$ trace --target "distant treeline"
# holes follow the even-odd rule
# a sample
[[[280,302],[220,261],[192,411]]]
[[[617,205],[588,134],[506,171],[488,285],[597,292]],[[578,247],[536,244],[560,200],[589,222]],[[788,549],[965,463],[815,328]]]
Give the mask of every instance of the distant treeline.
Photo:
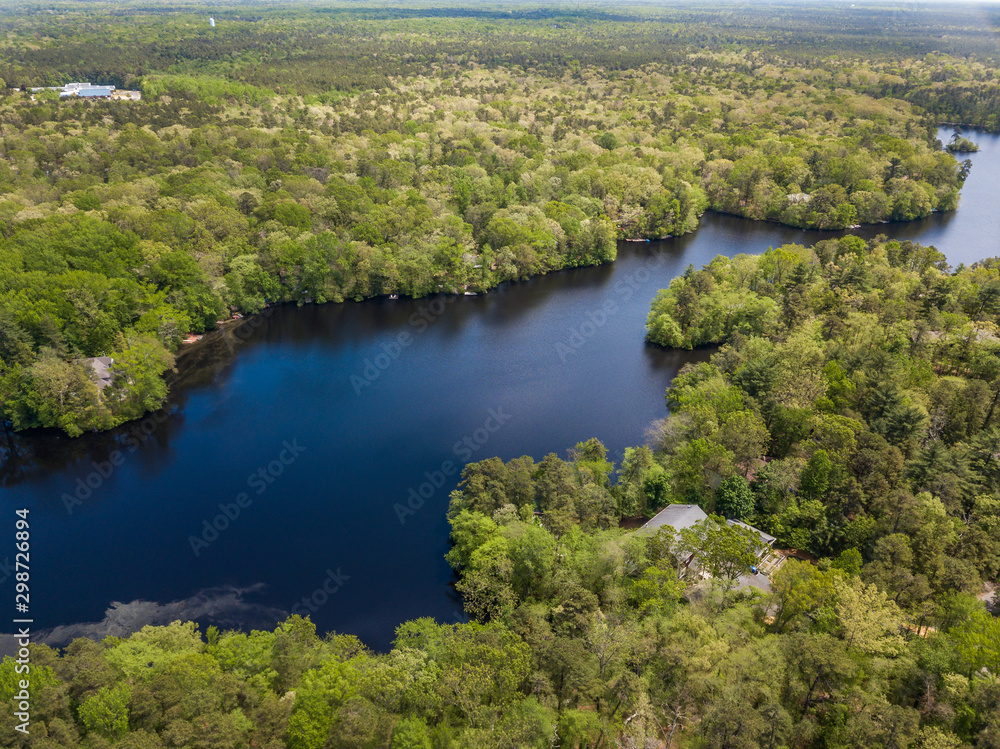
[[[71,80],[98,80],[125,88],[153,73],[205,74],[282,93],[299,95],[391,89],[398,77],[465,70],[469,65],[512,69],[558,77],[581,66],[613,71],[637,70],[651,64],[684,65],[691,53],[719,54],[742,49],[756,50],[760,63],[835,71],[847,76],[859,67],[877,72],[876,81],[844,81],[857,93],[904,98],[933,112],[938,118],[994,129],[999,128],[996,29],[1000,21],[996,8],[986,5],[939,8],[848,8],[840,5],[719,8],[692,6],[557,9],[529,6],[471,8],[446,4],[421,8],[344,4],[277,10],[268,6],[206,7],[147,4],[125,8],[90,2],[84,11],[72,4],[56,4],[57,13],[24,6],[10,10],[0,27],[8,32],[7,52],[0,60],[0,78],[12,86],[57,84]],[[216,17],[216,28],[208,27],[208,15]]]

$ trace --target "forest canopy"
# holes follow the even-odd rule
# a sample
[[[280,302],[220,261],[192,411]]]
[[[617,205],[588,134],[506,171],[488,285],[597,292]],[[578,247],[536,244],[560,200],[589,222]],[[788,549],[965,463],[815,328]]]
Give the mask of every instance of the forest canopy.
[[[954,119],[996,128],[996,61],[977,31],[984,10],[956,10],[948,19],[965,48],[931,43],[938,14],[928,11],[906,32],[879,11],[742,11],[737,25],[723,11],[649,7],[567,12],[545,7],[490,9],[307,5],[281,10],[267,6],[93,5],[13,8],[0,24],[8,34],[0,58],[0,416],[16,429],[54,425],[73,435],[127,421],[163,402],[164,378],[183,339],[275,303],[337,302],[389,294],[483,293],[502,283],[569,267],[614,261],[617,239],[662,237],[694,231],[705,209],[822,230],[919,217],[956,208],[967,168],[942,149],[934,133],[937,122]],[[87,101],[29,88],[85,80],[141,90],[140,101]],[[112,388],[96,387],[87,358],[112,358]],[[876,29],[882,27],[895,43],[876,52]]]
[[[996,7],[634,6],[299,4],[56,3],[7,5],[0,24],[0,417],[13,428],[56,427],[73,436],[133,419],[161,404],[181,340],[275,304],[473,292],[563,268],[614,262],[618,240],[691,233],[707,209],[820,230],[913,219],[956,208],[967,171],[935,138],[940,123],[1000,129]],[[373,652],[351,634],[319,633],[311,621],[293,615],[270,631],[224,631],[187,622],[31,651],[31,735],[16,732],[12,711],[0,711],[0,744],[12,747],[306,749],[626,748],[779,749],[1000,747],[1000,627],[979,596],[1000,575],[1000,260],[950,270],[939,251],[912,243],[849,236],[692,266],[651,302],[647,338],[660,347],[716,346],[710,361],[682,369],[666,393],[666,416],[616,466],[596,437],[559,454],[469,463],[450,499],[451,563],[469,622],[406,621],[389,652]],[[139,90],[139,101],[83,101],[32,89],[76,80]],[[631,530],[670,504],[695,505],[706,517],[684,529]],[[0,698],[9,706],[20,688],[15,660],[0,662]],[[110,382],[99,381],[91,358],[111,358]],[[762,559],[773,566],[766,586],[755,572]],[[786,554],[776,563],[761,530]]]

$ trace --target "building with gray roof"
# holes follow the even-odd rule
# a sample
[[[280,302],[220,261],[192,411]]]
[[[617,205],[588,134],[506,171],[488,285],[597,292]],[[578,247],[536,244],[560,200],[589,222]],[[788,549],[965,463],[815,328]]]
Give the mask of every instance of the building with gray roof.
[[[88,364],[93,370],[96,378],[96,383],[99,390],[102,390],[113,382],[114,378],[114,374],[111,369],[114,361],[111,357],[104,356],[100,357],[95,357],[82,360],[84,364]]]
[[[741,521],[729,519],[727,522],[730,526],[737,525],[751,531],[756,532],[766,546],[771,547],[777,539],[773,536]]]
[[[68,90],[64,90],[59,97],[69,97],[74,96],[82,98],[110,98],[115,90],[115,86],[94,86]]]
[[[639,529],[651,534],[663,526],[670,526],[679,531],[692,526],[698,522],[707,519],[707,515],[698,505],[690,504],[673,504],[668,505]]]

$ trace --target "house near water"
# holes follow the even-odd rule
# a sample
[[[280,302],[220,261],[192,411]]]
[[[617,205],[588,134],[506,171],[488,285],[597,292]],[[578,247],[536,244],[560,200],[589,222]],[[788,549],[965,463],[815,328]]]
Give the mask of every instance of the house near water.
[[[679,532],[708,519],[708,515],[697,504],[669,504],[635,532],[642,534],[654,534],[662,527],[670,527]],[[770,589],[765,574],[772,574],[784,561],[784,557],[773,552],[775,537],[741,521],[728,519],[727,524],[731,526],[739,526],[757,534],[761,543],[761,550],[757,564],[760,569],[754,569],[753,575],[740,579],[740,587],[750,585],[766,590]],[[686,560],[681,560],[685,569],[690,568],[695,561],[698,552],[692,552]]]
[[[111,368],[114,362],[112,357],[102,356],[83,359],[82,362],[90,366],[95,374],[98,389],[102,390],[112,383],[114,379],[114,373]]]

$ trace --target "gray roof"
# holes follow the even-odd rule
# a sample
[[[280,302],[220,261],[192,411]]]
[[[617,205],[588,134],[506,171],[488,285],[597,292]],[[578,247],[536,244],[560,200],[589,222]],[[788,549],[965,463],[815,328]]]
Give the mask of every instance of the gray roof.
[[[671,504],[666,507],[639,529],[651,532],[662,526],[670,526],[679,531],[692,526],[696,523],[706,519],[707,515],[698,505],[690,504]]]
[[[94,87],[92,88],[82,88],[77,91],[77,95],[81,97],[91,97],[110,96],[114,90],[114,87]]]
[[[96,376],[98,389],[102,389],[111,384],[114,378],[114,375],[110,368],[114,361],[111,357],[103,356],[85,359],[84,358],[83,362],[90,365]]]
[[[771,545],[776,541],[776,537],[740,521],[731,519],[726,521],[730,525],[738,525],[746,529],[756,532],[765,544]]]
[[[61,96],[64,97],[76,96],[85,98],[102,97],[110,97],[115,90],[113,86],[95,87],[64,90]]]
[[[667,506],[639,529],[651,532],[662,526],[670,526],[679,531],[692,526],[700,521],[705,520],[708,516],[698,505],[690,504],[672,504]],[[726,521],[730,525],[737,525],[757,533],[765,544],[771,545],[776,541],[776,537],[740,521],[731,519]]]

